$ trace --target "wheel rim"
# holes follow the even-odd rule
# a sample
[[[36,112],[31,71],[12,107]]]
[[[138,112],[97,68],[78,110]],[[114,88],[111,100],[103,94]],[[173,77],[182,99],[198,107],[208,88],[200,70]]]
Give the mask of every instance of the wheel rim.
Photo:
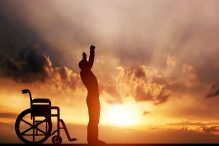
[[[58,136],[54,136],[52,139],[53,144],[61,144],[62,142],[62,138],[61,137],[57,135]]]
[[[17,136],[25,143],[42,143],[47,140],[51,133],[52,127],[51,120],[45,117],[46,116],[33,117],[31,120],[31,109],[26,109],[28,110],[23,111],[18,117],[16,121],[15,128]]]

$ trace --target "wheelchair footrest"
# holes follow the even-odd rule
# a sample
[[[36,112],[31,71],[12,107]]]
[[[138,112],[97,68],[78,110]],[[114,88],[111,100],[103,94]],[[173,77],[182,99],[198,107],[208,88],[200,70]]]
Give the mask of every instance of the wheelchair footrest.
[[[68,140],[70,141],[77,141],[77,138],[72,138],[70,139]]]
[[[63,128],[61,129],[64,129],[65,132],[69,141],[76,141],[78,139],[74,138],[71,138],[68,131],[66,126],[63,120],[61,119],[58,121],[61,122],[62,125],[63,126],[59,129]]]

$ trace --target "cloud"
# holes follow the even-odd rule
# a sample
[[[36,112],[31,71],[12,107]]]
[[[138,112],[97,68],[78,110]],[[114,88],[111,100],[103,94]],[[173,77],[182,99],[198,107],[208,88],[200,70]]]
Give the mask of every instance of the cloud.
[[[68,88],[75,89],[78,84],[80,84],[80,78],[78,74],[74,72],[70,69],[65,66],[61,67],[57,67],[53,65],[53,63],[48,55],[43,51],[38,44],[30,44],[32,45],[27,45],[26,47],[18,49],[13,53],[15,54],[9,54],[6,56],[1,56],[0,65],[0,74],[1,78],[10,78],[20,83],[35,83],[39,82],[44,83],[50,83],[54,85],[58,88]]]
[[[163,103],[167,101],[170,95],[170,90],[166,89],[163,89],[157,97],[156,99],[155,97],[155,101],[154,104],[157,104],[155,105]]]
[[[173,56],[169,56],[168,54],[166,61],[167,68],[168,67],[172,67],[176,66],[176,58]]]
[[[155,64],[159,66],[176,66],[184,64],[189,64],[194,67],[200,80],[212,82],[217,76],[218,69],[217,56],[218,45],[216,40],[218,32],[217,26],[219,22],[216,15],[218,11],[217,6],[218,4],[214,1],[208,2],[207,6],[204,1],[183,2],[185,1],[177,2],[170,0],[166,2],[141,1],[133,2],[128,0],[124,6],[123,1],[102,1],[75,2],[61,1],[47,2],[38,1],[31,4],[24,0],[19,4],[9,1],[1,1],[1,24],[2,32],[7,35],[2,35],[1,41],[2,46],[7,46],[12,44],[16,46],[21,45],[30,41],[39,41],[50,47],[49,51],[54,53],[49,54],[50,58],[55,65],[59,62],[63,66],[69,66],[77,68],[77,64],[74,59],[78,59],[80,49],[93,42],[97,43],[100,47],[99,54],[105,57],[110,55],[118,60],[119,64],[108,63],[108,66],[113,66],[112,69],[116,70],[116,65],[126,66]],[[194,6],[199,6],[194,14]],[[98,66],[97,69],[101,68],[103,66]],[[58,59],[63,55],[63,59]],[[211,70],[210,75],[209,77],[209,70]],[[207,62],[215,62],[210,64]]]
[[[203,126],[202,129],[204,132],[211,133],[218,132],[219,131],[218,126]]]
[[[141,88],[140,86],[136,88],[136,93],[135,100],[138,101],[148,101],[153,100],[153,98],[151,94],[147,93],[146,94],[142,86]]]
[[[170,91],[166,83],[162,83],[156,78],[162,78],[159,73],[152,69],[152,68],[141,65],[142,66],[132,67],[119,67],[118,69],[117,82],[117,88],[122,97],[129,96],[135,97],[134,98],[136,102],[141,102],[148,101],[154,103],[155,105],[166,102],[170,95]]]
[[[113,105],[118,104],[122,104],[124,102],[120,99],[122,98],[112,98],[114,99],[110,99],[106,101],[108,104]]]
[[[206,92],[206,88],[208,85],[208,83],[201,80],[200,77],[197,72],[196,67],[190,64],[181,63],[180,65],[178,64],[174,67],[168,68],[168,70],[165,70],[166,75],[167,74],[165,82],[167,85],[170,90],[171,88],[172,93],[179,94],[176,96],[181,95],[179,96],[184,95],[203,96]]]
[[[45,68],[50,66],[48,65],[50,65],[47,58],[40,52],[39,48],[36,48],[31,46],[27,46],[27,47],[19,49],[17,53],[18,54],[7,56],[1,56],[1,58],[2,58],[0,63],[1,65],[1,75],[4,76],[12,78],[18,82],[28,82],[37,81],[35,80],[44,81],[47,77],[48,79],[48,75],[46,72]]]
[[[78,62],[81,57],[82,48],[87,47],[91,42],[97,44],[97,52],[94,69],[93,70],[98,79],[102,96],[107,97],[106,101],[110,104],[124,103],[125,99],[130,97],[139,103],[146,102],[151,102],[156,105],[172,100],[169,110],[178,113],[172,117],[179,116],[193,118],[202,118],[206,116],[209,118],[216,116],[218,102],[211,100],[203,101],[201,97],[206,94],[206,86],[213,82],[218,83],[218,74],[219,70],[218,55],[219,51],[218,38],[219,31],[218,27],[219,23],[218,18],[219,9],[217,0],[206,1],[202,0],[182,1],[166,0],[168,1],[157,0],[156,2],[151,0],[145,1],[140,0],[133,2],[132,0],[110,1],[55,1],[37,1],[30,3],[26,0],[23,0],[18,3],[13,1],[0,1],[0,36],[1,78],[7,77],[21,83],[46,83],[48,86],[53,85],[61,89],[73,89],[80,84],[79,77],[76,71]],[[31,60],[20,56],[18,52],[28,44],[35,41],[40,43],[40,49],[33,49],[32,53],[37,59]],[[174,106],[178,100],[183,104],[181,108]],[[217,88],[214,88],[215,92],[209,92],[209,96],[215,95]],[[187,106],[191,100],[194,100],[190,106]],[[27,72],[26,77],[22,72]],[[29,70],[23,70],[25,66]]]
[[[206,96],[204,97],[209,98],[219,96],[219,88],[215,83],[213,84],[212,84]]]

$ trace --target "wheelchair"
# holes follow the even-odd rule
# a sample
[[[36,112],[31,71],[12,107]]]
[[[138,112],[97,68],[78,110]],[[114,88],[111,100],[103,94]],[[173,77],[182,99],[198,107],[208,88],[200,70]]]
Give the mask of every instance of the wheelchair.
[[[19,115],[16,120],[15,126],[15,130],[17,135],[19,139],[25,143],[30,144],[40,144],[44,142],[51,136],[53,136],[52,139],[52,143],[55,144],[60,144],[62,143],[62,139],[60,135],[60,129],[64,129],[65,132],[69,141],[74,141],[78,140],[75,138],[71,138],[64,122],[60,117],[60,111],[59,107],[55,106],[51,106],[51,102],[49,99],[43,98],[38,98],[32,99],[31,93],[29,89],[25,89],[21,91],[24,94],[29,94],[30,100],[30,108],[25,110],[19,114]],[[52,122],[51,117],[56,117],[57,121],[57,126],[56,130],[52,131]],[[57,111],[55,113],[51,112],[53,111]]]

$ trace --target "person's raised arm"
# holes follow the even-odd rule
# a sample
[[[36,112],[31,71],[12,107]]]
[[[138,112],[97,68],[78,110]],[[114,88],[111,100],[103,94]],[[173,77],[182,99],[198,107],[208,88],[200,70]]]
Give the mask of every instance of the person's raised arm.
[[[90,54],[88,62],[88,66],[90,70],[91,69],[93,65],[94,61],[95,53],[95,47],[96,46],[92,45],[90,47]]]

